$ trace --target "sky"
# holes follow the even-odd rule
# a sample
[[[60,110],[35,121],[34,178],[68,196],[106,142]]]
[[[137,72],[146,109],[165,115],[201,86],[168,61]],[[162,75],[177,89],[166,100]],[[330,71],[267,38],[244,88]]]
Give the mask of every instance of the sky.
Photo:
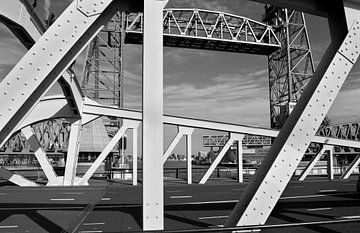
[[[269,127],[269,97],[267,56],[254,55],[173,48],[164,48],[164,113],[168,114],[240,124]],[[332,123],[353,122],[359,122],[357,105],[360,94],[360,67],[356,65],[340,92],[328,115]],[[212,10],[217,10],[243,16],[260,21],[264,11],[263,4],[242,0],[170,0],[166,8],[198,8]],[[124,108],[141,110],[141,58],[142,54],[140,45],[126,45],[125,50]],[[6,27],[0,25],[0,78],[3,78],[23,55],[27,51]],[[319,62],[330,41],[327,22],[324,18],[306,15],[308,29],[315,65]],[[72,0],[40,0],[36,10],[44,18],[49,11],[53,11],[57,17]],[[205,149],[199,146],[201,135],[211,133],[207,131],[195,131],[193,138],[195,145],[194,152]],[[165,145],[167,145],[176,132],[175,127],[165,127]],[[83,58],[79,58],[77,63],[82,62]]]

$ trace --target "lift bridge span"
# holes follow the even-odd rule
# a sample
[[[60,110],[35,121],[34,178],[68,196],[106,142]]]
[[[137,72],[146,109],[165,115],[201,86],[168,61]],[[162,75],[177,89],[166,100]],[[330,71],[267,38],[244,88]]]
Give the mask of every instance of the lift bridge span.
[[[130,129],[136,137],[141,122],[143,129],[142,143],[143,153],[143,230],[160,230],[164,229],[163,188],[163,164],[171,150],[184,134],[187,139],[188,167],[191,167],[191,136],[194,128],[210,129],[230,132],[230,137],[224,148],[228,147],[235,141],[241,142],[244,134],[262,135],[276,138],[266,158],[226,222],[224,227],[263,225],[277,202],[310,143],[315,142],[326,145],[323,149],[336,145],[359,148],[360,142],[340,139],[314,136],[322,121],[359,55],[360,38],[359,3],[351,0],[333,2],[334,7],[328,7],[318,1],[263,1],[276,5],[328,17],[332,34],[332,41],[330,47],[281,131],[174,116],[163,115],[163,91],[162,50],[164,43],[164,15],[163,11],[166,1],[151,0],[141,1],[82,0],[74,1],[47,31],[43,32],[34,23],[31,12],[23,2],[9,0],[1,10],[2,20],[12,27],[14,33],[23,32],[23,42],[30,42],[29,51],[0,83],[0,93],[2,97],[0,119],[0,146],[4,144],[14,133],[20,131],[25,135],[49,181],[47,185],[86,185],[91,176],[124,133]],[[105,106],[85,97],[72,71],[68,68],[80,52],[117,11],[144,12],[143,19],[143,111],[139,112]],[[122,126],[82,178],[76,176],[77,158],[82,126],[101,116],[110,116],[124,118]],[[31,127],[34,123],[54,118],[65,118],[71,122],[67,159],[64,176],[57,176]],[[163,124],[177,125],[179,130],[178,134],[167,150],[163,153]],[[19,175],[14,175],[3,167],[0,170],[1,176],[16,184],[23,186],[38,186],[38,184]],[[64,92],[64,97],[43,97],[53,82],[59,82]],[[220,153],[199,183],[204,183],[224,155]],[[137,140],[133,141],[134,161],[137,161]],[[257,34],[253,34],[261,44],[270,42]],[[225,31],[233,28],[222,26]],[[134,172],[134,185],[137,176]],[[187,178],[191,181],[191,172]],[[22,8],[18,11],[19,3]]]

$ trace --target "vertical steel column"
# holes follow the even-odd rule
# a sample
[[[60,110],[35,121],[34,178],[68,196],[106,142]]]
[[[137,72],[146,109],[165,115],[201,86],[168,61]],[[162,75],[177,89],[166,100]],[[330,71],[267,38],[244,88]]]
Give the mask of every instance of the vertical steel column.
[[[243,182],[243,154],[242,141],[245,135],[240,135],[237,145],[237,156],[238,164],[237,168],[238,172],[238,182],[241,183]]]
[[[135,186],[137,185],[137,181],[138,177],[137,178],[138,166],[138,127],[134,128],[133,129],[133,139],[132,143],[133,149],[132,147],[133,153],[133,162],[132,160],[133,171],[132,175],[133,179],[133,185]]]
[[[67,154],[63,184],[66,185],[73,185],[75,179],[77,168],[78,159],[80,144],[82,126],[81,124],[81,120],[78,120],[71,124],[71,129],[69,139],[69,143],[68,147]]]
[[[331,180],[335,179],[334,178],[334,158],[333,153],[334,149],[333,146],[331,146],[328,151],[327,162],[327,170],[328,178]]]
[[[186,137],[186,148],[187,166],[187,183],[190,184],[192,183],[192,134],[187,134]]]
[[[163,10],[164,2],[160,0],[144,0],[144,21],[143,44],[143,230],[160,230],[164,229],[163,170],[163,164],[162,160],[163,152],[163,18]]]

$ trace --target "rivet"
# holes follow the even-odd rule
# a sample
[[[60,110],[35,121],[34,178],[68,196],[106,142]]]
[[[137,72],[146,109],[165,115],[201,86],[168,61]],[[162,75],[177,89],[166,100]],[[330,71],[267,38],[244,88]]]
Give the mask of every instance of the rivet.
[[[256,209],[257,208],[253,208],[254,212]]]
[[[48,64],[47,62],[47,66],[50,66],[49,62]]]
[[[7,82],[7,85],[10,85],[10,82]]]
[[[42,50],[45,50],[45,47],[43,47]]]
[[[34,78],[35,81],[39,80],[37,79],[39,78]]]
[[[4,92],[4,95],[7,95],[7,92]]]
[[[30,62],[29,65],[32,65],[34,63]]]
[[[23,67],[20,67],[20,70],[23,70]]]
[[[53,53],[50,53],[50,56],[53,56]]]
[[[58,28],[59,27],[62,25],[58,24]]]
[[[23,93],[22,91],[21,95],[25,95],[24,91]]]
[[[24,85],[27,86],[28,84],[26,81]]]
[[[59,35],[58,34],[54,34],[55,37]]]
[[[96,13],[97,12],[94,8],[93,12]]]
[[[38,67],[37,70],[40,71],[40,67]]]
[[[91,12],[88,11],[85,13],[89,14]]]
[[[10,99],[13,101],[16,99],[14,98]]]
[[[13,109],[11,108],[7,109],[10,111]]]

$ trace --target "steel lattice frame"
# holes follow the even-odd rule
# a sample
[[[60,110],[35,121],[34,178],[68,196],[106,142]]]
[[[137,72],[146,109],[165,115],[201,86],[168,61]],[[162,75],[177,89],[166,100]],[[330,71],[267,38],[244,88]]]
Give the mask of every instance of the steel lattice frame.
[[[270,122],[272,128],[281,128],[289,115],[292,109],[300,97],[304,89],[314,73],[314,65],[306,25],[304,13],[284,8],[280,8],[271,6],[266,6],[265,20],[276,29],[276,34],[281,42],[282,46],[280,50],[278,50],[270,55],[268,60],[269,74],[270,106]]]
[[[219,51],[238,52],[267,55],[274,51],[280,47],[280,43],[276,36],[272,27],[263,23],[240,16],[214,11],[195,9],[165,9],[163,13],[163,24],[164,46],[214,50]],[[143,13],[128,13],[126,21],[126,43],[133,43],[138,44],[142,42],[143,17]]]
[[[53,183],[63,182],[63,185],[82,182],[75,175],[77,149],[82,125],[102,115],[109,115],[130,119],[115,136],[119,138],[127,128],[136,128],[141,120],[143,124],[143,148],[144,152],[143,169],[143,230],[162,230],[164,226],[163,171],[163,123],[194,128],[212,129],[231,132],[231,140],[242,140],[242,134],[248,134],[276,136],[277,132],[265,129],[169,116],[163,116],[163,34],[163,7],[166,2],[155,0],[140,1],[144,8],[144,37],[143,112],[137,112],[102,106],[83,97],[76,81],[63,73],[72,63],[81,50],[88,43],[119,8],[123,10],[133,10],[138,7],[139,2],[130,1],[92,0],[85,1],[78,0],[70,5],[59,18],[19,62],[0,84],[0,93],[2,97],[0,121],[0,144],[3,145],[13,132],[21,130],[31,142],[33,148],[37,148],[36,156],[41,159],[42,166]],[[224,226],[264,224],[285,188],[310,142],[319,140],[322,144],[337,144],[358,146],[359,142],[317,137],[316,132],[332,104],[345,80],[358,58],[360,51],[360,21],[359,2],[335,0],[330,7],[325,7],[316,0],[295,0],[289,1],[265,0],[283,7],[287,7],[327,16],[329,18],[332,40],[331,44],[312,79],[306,87],[297,104],[279,134],[262,164]],[[70,137],[71,163],[67,164],[64,177],[57,177],[47,160],[45,152],[41,148],[28,124],[55,117],[75,118]],[[69,92],[64,92],[66,99],[57,99],[53,105],[40,101],[51,85],[56,81],[62,79],[66,81]],[[14,183],[33,186],[37,184],[17,175],[12,174],[1,167],[0,174]],[[103,154],[114,144],[114,140],[104,149]],[[42,63],[46,57],[46,64]]]

